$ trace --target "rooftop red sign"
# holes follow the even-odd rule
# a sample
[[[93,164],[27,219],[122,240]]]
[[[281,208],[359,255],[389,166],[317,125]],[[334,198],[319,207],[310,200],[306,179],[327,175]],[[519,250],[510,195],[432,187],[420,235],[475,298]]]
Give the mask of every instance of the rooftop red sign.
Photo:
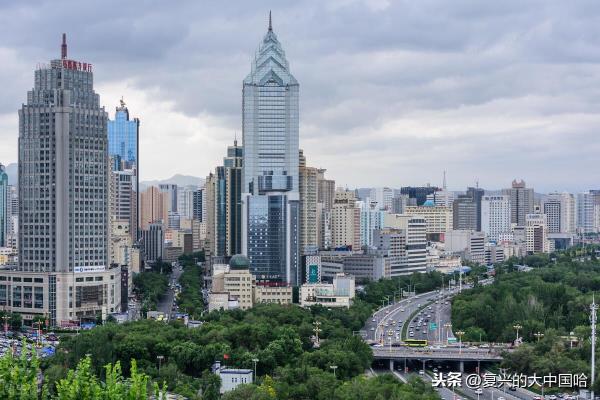
[[[92,72],[92,64],[90,63],[84,63],[72,60],[68,60],[64,59],[62,60],[63,68],[74,70],[89,72]]]

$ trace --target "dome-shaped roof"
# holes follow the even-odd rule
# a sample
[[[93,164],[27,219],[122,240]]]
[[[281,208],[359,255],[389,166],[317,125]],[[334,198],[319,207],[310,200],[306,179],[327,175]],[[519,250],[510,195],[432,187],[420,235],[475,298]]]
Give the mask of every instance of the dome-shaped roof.
[[[230,260],[229,265],[231,269],[247,269],[250,267],[250,263],[249,259],[245,256],[240,254],[235,254],[237,255],[232,256]]]
[[[426,200],[423,204],[423,206],[428,207],[435,207],[435,204],[433,200]]]

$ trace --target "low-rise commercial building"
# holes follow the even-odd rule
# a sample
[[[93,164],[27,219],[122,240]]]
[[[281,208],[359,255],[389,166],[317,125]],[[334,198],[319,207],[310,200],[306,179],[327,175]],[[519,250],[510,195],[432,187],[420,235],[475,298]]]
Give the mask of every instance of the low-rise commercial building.
[[[355,281],[353,276],[342,274],[338,274],[334,279],[332,284],[324,283],[317,283],[305,284],[300,287],[300,302],[302,307],[309,307],[315,305],[321,305],[327,307],[350,307],[355,296]]]
[[[256,304],[265,303],[288,304],[292,304],[292,287],[285,285],[264,285],[256,282],[256,278],[250,271],[250,264],[248,258],[242,255],[233,255],[230,260],[229,265],[217,264],[213,265],[213,271],[211,291],[209,294],[209,311],[217,309],[230,309],[233,307],[238,307],[244,310],[251,308]]]
[[[221,382],[220,393],[222,394],[233,390],[242,384],[253,384],[253,371],[250,369],[236,369],[223,366],[217,360],[212,367],[212,372],[220,377]]]

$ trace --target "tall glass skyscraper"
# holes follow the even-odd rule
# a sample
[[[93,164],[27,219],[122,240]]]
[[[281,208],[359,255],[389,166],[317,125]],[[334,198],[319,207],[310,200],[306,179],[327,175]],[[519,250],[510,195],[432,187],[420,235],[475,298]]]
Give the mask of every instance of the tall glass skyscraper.
[[[244,159],[243,163],[242,228],[242,251],[250,258],[252,271],[260,279],[283,282],[295,285],[299,283],[299,246],[298,242],[299,222],[299,84],[291,74],[285,53],[272,28],[271,19],[269,15],[269,27],[251,65],[251,73],[243,80],[243,145]]]
[[[125,163],[125,168],[130,169],[132,165],[138,166],[139,162],[139,126],[140,122],[138,118],[130,119],[129,113],[124,101],[120,99],[120,106],[116,108],[115,120],[108,120],[108,134],[109,156],[114,157],[119,157],[122,162]]]
[[[139,239],[140,198],[139,183],[139,130],[140,120],[137,118],[130,119],[129,111],[122,98],[119,105],[116,109],[114,120],[108,120],[107,130],[108,132],[108,153],[111,158],[113,171],[120,171],[116,174],[120,180],[130,174],[131,180],[131,203],[130,212],[126,219],[128,219],[130,224],[130,230],[134,241]],[[121,214],[120,218],[124,218]]]
[[[0,163],[0,247],[3,247],[7,245],[6,242],[8,222],[9,215],[8,214],[9,207],[8,206],[9,194],[8,180],[8,176],[4,166]]]

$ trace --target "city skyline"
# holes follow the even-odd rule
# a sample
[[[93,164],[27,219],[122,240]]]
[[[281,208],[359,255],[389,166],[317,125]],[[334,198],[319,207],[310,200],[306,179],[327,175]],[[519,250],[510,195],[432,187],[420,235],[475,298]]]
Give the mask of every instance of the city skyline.
[[[113,110],[122,95],[133,115],[140,118],[141,180],[162,178],[179,173],[203,177],[212,169],[236,133],[242,135],[239,111],[240,77],[246,73],[247,64],[266,27],[268,10],[273,8],[273,24],[294,63],[295,76],[303,82],[300,106],[300,144],[310,166],[325,168],[338,185],[352,187],[421,185],[428,182],[441,187],[442,171],[447,170],[450,189],[462,189],[479,181],[481,187],[498,189],[508,187],[513,178],[522,178],[538,192],[566,191],[577,192],[596,187],[597,174],[593,158],[598,149],[593,134],[599,121],[593,88],[600,79],[591,42],[597,29],[585,15],[593,15],[592,6],[563,9],[558,3],[485,5],[475,8],[455,5],[451,8],[378,2],[330,3],[326,8],[304,3],[239,5],[225,10],[186,3],[179,9],[120,7],[121,15],[112,25],[105,20],[114,17],[107,6],[89,14],[98,28],[85,30],[78,22],[58,27],[59,15],[82,12],[76,4],[60,3],[51,10],[42,1],[40,11],[26,5],[6,5],[2,13],[5,42],[2,80],[6,93],[0,105],[0,163],[16,163],[18,120],[15,111],[24,100],[22,93],[29,88],[35,64],[54,56],[62,31],[66,30],[76,58],[94,63],[95,85],[106,110]],[[158,17],[174,20],[186,12],[204,19],[191,21],[186,18],[166,34],[146,23],[142,26],[124,24],[123,18],[134,14],[140,23]],[[38,30],[29,32],[11,22],[36,17],[41,10],[48,12]],[[333,146],[322,146],[324,134]],[[432,29],[442,23],[446,30]],[[22,19],[11,18],[16,12]],[[459,26],[462,20],[469,29]]]

